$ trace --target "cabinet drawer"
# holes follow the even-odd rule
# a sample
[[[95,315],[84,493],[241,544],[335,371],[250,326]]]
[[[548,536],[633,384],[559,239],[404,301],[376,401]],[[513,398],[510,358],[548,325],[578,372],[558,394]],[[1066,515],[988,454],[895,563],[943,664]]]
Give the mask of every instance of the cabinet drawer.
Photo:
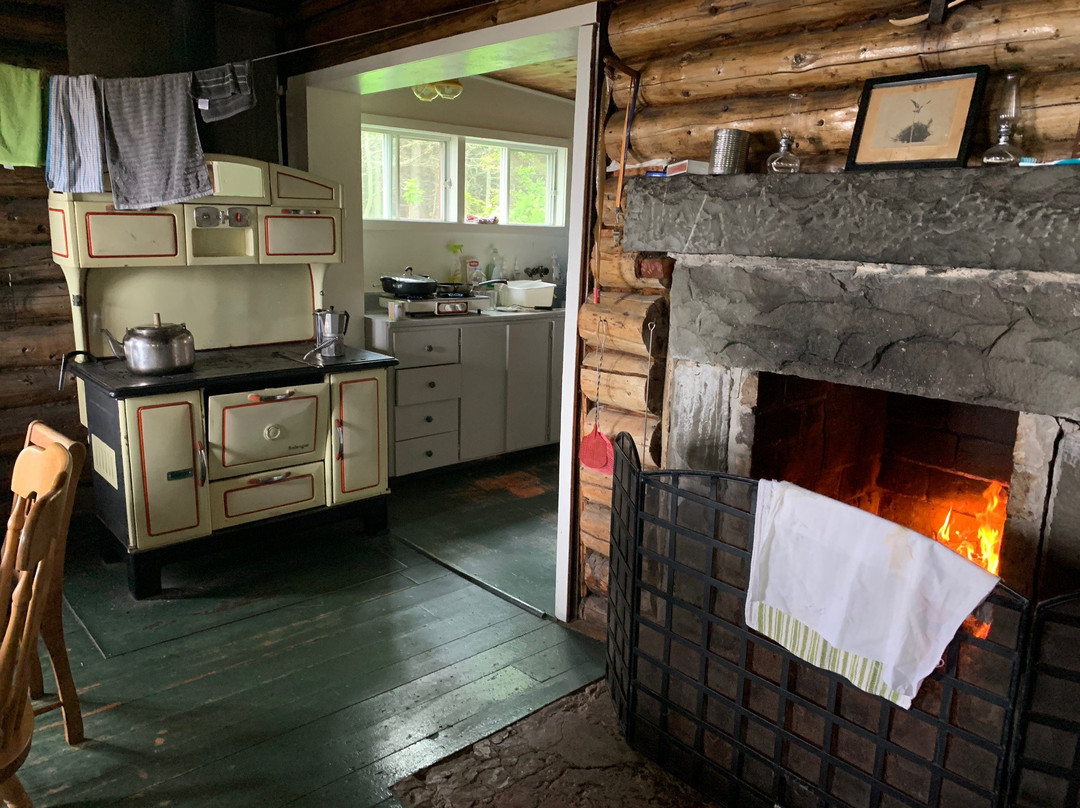
[[[395,407],[395,439],[404,440],[458,430],[458,399],[453,399],[427,403]]]
[[[216,529],[324,505],[325,499],[324,463],[318,462],[210,483],[212,525]]]
[[[393,334],[392,354],[399,360],[398,368],[406,368],[454,363],[459,361],[458,327],[427,328],[404,331],[395,330]]]
[[[403,370],[396,373],[396,404],[402,406],[457,398],[460,394],[460,366],[454,364]]]
[[[395,444],[395,473],[399,476],[458,462],[458,432],[452,432],[400,441]]]
[[[208,432],[210,471],[211,480],[322,459],[328,427],[328,388],[325,382],[312,384],[212,396],[208,400]]]

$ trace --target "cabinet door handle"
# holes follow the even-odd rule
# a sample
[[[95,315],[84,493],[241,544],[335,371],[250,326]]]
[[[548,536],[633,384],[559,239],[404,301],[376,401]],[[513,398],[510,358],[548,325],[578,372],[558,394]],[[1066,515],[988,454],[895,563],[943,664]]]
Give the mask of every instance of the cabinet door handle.
[[[433,416],[429,415],[425,417],[425,422],[428,423],[432,423],[434,419],[433,420]]]
[[[282,473],[261,478],[252,478],[248,480],[248,485],[263,485],[282,481],[287,479],[292,476],[292,471],[287,471]]]
[[[340,461],[344,456],[344,442],[343,419],[336,419],[334,422],[338,440],[338,447],[335,459]]]
[[[432,450],[428,450],[425,452],[425,456],[431,458],[429,457],[433,457],[434,452]]]
[[[433,345],[426,345],[425,347],[425,351],[428,352],[433,352],[434,349]]]
[[[286,400],[292,397],[296,394],[296,390],[290,389],[278,395],[266,396],[258,394],[250,394],[248,397],[249,401],[256,403],[261,403]]]
[[[200,487],[204,486],[206,482],[208,471],[207,456],[205,448],[202,442],[200,440],[196,445],[200,466],[199,483]]]
[[[436,388],[436,382],[434,381],[429,381],[428,383],[428,387],[432,389]]]

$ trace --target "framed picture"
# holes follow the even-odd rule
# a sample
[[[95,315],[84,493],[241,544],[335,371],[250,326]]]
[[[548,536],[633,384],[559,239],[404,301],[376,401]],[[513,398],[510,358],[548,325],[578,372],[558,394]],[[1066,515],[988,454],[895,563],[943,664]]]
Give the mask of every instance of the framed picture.
[[[868,80],[864,85],[845,170],[863,170],[885,168],[961,167],[965,165],[989,70],[985,65],[968,68],[927,72]]]

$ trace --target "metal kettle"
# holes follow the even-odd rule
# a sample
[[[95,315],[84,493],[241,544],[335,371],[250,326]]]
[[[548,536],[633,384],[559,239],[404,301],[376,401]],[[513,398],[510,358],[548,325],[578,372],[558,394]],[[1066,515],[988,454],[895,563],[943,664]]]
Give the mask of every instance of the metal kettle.
[[[347,331],[349,320],[349,315],[347,311],[336,312],[332,306],[327,309],[319,309],[314,312],[315,334],[315,347],[312,352],[318,351],[322,357],[339,357],[345,355],[345,347],[343,338]]]
[[[106,329],[101,330],[116,357],[124,360],[129,369],[134,373],[150,375],[161,375],[186,371],[192,369],[195,360],[193,336],[184,324],[162,323],[160,314],[154,313],[154,324],[136,326],[126,330],[122,344]]]

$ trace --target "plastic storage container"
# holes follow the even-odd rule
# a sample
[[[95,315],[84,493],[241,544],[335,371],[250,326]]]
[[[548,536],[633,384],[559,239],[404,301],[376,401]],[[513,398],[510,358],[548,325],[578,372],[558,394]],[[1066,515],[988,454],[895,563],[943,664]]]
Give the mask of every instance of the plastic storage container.
[[[552,304],[555,288],[555,284],[537,280],[509,280],[501,292],[499,299],[500,304],[508,306],[515,305],[533,308],[549,308]]]

